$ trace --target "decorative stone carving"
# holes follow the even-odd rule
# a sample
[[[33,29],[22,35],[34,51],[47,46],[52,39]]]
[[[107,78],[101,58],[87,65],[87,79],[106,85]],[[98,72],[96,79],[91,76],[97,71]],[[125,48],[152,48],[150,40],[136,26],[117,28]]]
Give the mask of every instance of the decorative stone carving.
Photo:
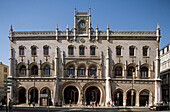
[[[80,41],[81,43],[85,43],[85,39],[81,38]]]

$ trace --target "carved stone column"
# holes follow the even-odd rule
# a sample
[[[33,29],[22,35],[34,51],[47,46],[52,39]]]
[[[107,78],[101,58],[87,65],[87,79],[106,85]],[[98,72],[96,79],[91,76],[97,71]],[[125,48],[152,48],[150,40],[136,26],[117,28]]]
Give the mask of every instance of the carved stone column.
[[[123,106],[126,106],[126,101],[125,96],[127,99],[126,93],[127,92],[123,91]]]

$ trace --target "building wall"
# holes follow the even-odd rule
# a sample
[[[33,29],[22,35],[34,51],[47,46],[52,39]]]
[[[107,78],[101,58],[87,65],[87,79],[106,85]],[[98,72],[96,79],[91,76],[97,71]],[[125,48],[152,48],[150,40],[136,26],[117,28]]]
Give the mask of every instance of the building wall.
[[[160,52],[160,61],[161,59],[160,64],[161,62],[160,68],[160,72],[161,70],[160,74],[162,81],[161,85],[162,89],[162,100],[166,102],[170,102],[170,54],[169,47],[170,49],[170,44],[168,44],[168,45],[161,49]]]
[[[101,105],[106,104],[111,101],[118,102],[115,99],[115,94],[121,93],[122,101],[122,105],[125,106],[129,97],[128,95],[133,89],[136,95],[135,102],[135,106],[140,106],[141,98],[147,95],[148,99],[148,104],[151,105],[155,102],[160,102],[160,92],[159,63],[159,58],[158,51],[159,47],[160,31],[159,26],[156,31],[110,31],[108,26],[106,31],[98,31],[98,27],[95,31],[91,30],[90,21],[91,16],[90,12],[85,13],[81,12],[75,14],[74,19],[75,19],[73,31],[67,27],[67,31],[59,31],[57,26],[55,31],[46,31],[38,32],[40,31],[26,32],[14,32],[11,26],[9,37],[10,41],[10,73],[9,80],[17,80],[18,86],[11,88],[11,92],[10,96],[16,103],[20,103],[19,95],[21,90],[25,90],[26,102],[24,103],[29,103],[29,97],[31,89],[35,86],[38,91],[39,96],[38,100],[38,104],[40,104],[40,95],[43,88],[48,88],[51,93],[51,98],[54,105],[57,102],[61,102],[65,103],[67,97],[66,92],[67,88],[71,88],[76,91],[78,98],[77,104],[83,104],[87,103],[87,92],[94,90],[96,95],[96,97],[100,96],[100,100],[96,101]],[[135,80],[132,89],[132,77],[128,77],[127,74],[129,67],[135,67]],[[42,69],[45,64],[50,65],[50,76],[44,76],[42,73]],[[95,65],[97,70],[96,76],[89,76],[88,73],[91,66]],[[31,68],[34,64],[38,66],[38,75],[36,76],[31,75]],[[85,76],[78,76],[78,70],[81,65],[85,65]],[[73,64],[75,68],[75,76],[68,75],[68,67]],[[115,68],[120,65],[122,69],[122,76],[120,77],[115,76]],[[141,71],[142,67],[147,67],[148,76],[144,78],[141,78]],[[22,65],[26,66],[26,75],[22,77],[19,73],[19,70]],[[49,56],[43,56],[43,46],[49,46]],[[32,57],[31,52],[31,46],[36,46],[37,50],[37,55]],[[79,46],[84,46],[85,50],[85,55],[79,55]],[[68,46],[73,46],[74,51],[74,55],[68,55]],[[134,56],[129,56],[129,46],[134,47]],[[116,48],[117,46],[121,47],[121,56],[116,56]],[[95,47],[95,56],[90,55],[90,49],[91,45]],[[19,48],[24,46],[24,56],[19,56]],[[148,56],[143,56],[143,47],[147,47]],[[84,22],[86,26],[83,30],[77,26]],[[79,34],[79,32],[83,33],[85,29],[85,34]]]
[[[0,87],[4,87],[4,84],[3,86],[4,82],[2,81],[7,80],[9,69],[7,65],[4,65],[1,61],[0,64]],[[0,100],[4,99],[4,95],[5,96],[7,95],[4,93],[0,93]],[[5,91],[2,89],[0,89],[0,91]]]

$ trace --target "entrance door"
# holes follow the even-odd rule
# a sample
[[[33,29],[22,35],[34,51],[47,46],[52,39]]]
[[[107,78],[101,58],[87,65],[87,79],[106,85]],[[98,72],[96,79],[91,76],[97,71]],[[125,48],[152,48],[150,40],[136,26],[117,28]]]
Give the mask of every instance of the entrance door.
[[[142,91],[140,94],[139,98],[140,100],[140,106],[146,106],[146,103],[148,106],[149,100],[149,93],[145,91]]]
[[[131,105],[131,99],[132,95],[130,94],[132,94],[132,90],[129,90],[127,93],[127,106],[135,106],[136,100],[136,94],[134,90],[133,94],[133,105]]]
[[[99,103],[100,99],[100,91],[97,87],[93,86],[92,86],[88,88],[87,87],[86,94],[86,104],[89,105],[95,102],[95,104]]]
[[[35,103],[38,103],[38,90],[36,88],[34,89],[35,88],[31,89],[29,96],[30,102],[31,103],[35,101]],[[34,92],[34,90],[35,90],[35,91]]]
[[[64,95],[65,103],[68,104],[77,104],[78,100],[78,91],[76,87],[72,86],[67,86],[69,87],[66,87],[64,91]]]
[[[21,88],[18,93],[19,93],[19,104],[26,103],[26,97],[25,94],[26,96],[26,92],[25,88]]]
[[[51,92],[49,88],[43,88],[43,91],[42,89],[41,94],[47,94],[48,95],[47,98],[47,105],[50,106],[52,105],[51,96]]]
[[[116,106],[123,106],[123,92],[120,90],[116,90],[114,93],[114,101]]]

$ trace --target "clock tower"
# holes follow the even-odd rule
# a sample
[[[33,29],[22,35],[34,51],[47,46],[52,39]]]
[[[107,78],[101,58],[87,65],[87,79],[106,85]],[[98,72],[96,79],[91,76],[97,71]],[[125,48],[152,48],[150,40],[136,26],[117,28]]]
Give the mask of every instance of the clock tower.
[[[91,29],[91,9],[90,7],[88,12],[78,12],[75,7],[74,20],[74,29],[75,29],[77,34],[89,34]]]

